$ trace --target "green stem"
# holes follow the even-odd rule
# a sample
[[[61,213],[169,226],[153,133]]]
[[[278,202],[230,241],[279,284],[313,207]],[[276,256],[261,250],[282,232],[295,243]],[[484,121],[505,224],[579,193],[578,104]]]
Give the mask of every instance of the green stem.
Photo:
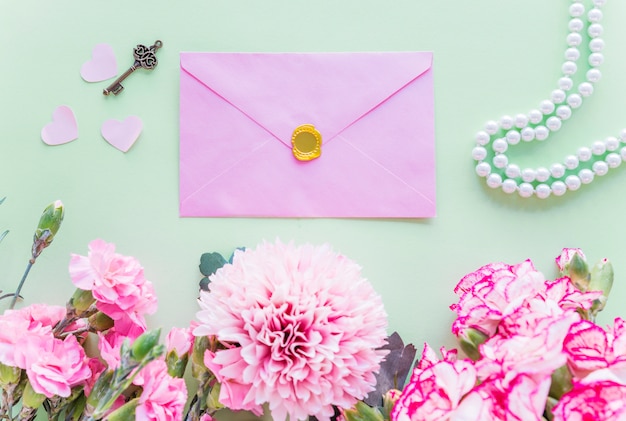
[[[30,270],[35,262],[35,258],[33,258],[29,260],[29,261],[25,271],[16,291],[14,295],[9,308],[13,309],[15,305],[20,293],[24,283],[27,277]]]

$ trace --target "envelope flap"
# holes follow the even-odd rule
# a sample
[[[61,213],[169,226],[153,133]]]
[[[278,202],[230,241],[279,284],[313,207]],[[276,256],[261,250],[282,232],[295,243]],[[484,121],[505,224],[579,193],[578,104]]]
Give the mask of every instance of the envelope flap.
[[[292,133],[297,126],[304,124],[313,124],[322,134],[324,144],[328,142],[352,123],[376,107],[429,69],[432,63],[432,52],[394,52],[356,53],[181,53],[181,68],[206,87],[219,95],[268,131],[282,142],[289,146]]]

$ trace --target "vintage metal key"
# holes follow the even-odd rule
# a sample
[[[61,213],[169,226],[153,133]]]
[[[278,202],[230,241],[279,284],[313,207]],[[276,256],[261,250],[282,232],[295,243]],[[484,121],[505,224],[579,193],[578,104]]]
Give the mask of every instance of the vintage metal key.
[[[120,93],[124,88],[120,83],[124,80],[132,73],[139,68],[142,68],[152,70],[158,63],[156,56],[156,51],[163,46],[162,41],[158,40],[151,46],[149,47],[142,45],[137,45],[133,53],[135,61],[133,65],[110,85],[110,86],[103,90],[103,94],[107,95],[111,94],[116,95]]]

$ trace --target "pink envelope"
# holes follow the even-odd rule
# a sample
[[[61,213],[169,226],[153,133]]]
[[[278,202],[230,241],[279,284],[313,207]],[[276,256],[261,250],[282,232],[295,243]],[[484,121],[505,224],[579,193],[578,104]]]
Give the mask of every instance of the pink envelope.
[[[180,54],[180,215],[186,217],[328,217],[411,218],[435,216],[434,109],[432,63],[432,52],[334,53],[195,53],[185,52]],[[322,136],[321,157],[308,161],[300,161],[293,156],[291,139],[294,129],[304,124],[312,124]]]

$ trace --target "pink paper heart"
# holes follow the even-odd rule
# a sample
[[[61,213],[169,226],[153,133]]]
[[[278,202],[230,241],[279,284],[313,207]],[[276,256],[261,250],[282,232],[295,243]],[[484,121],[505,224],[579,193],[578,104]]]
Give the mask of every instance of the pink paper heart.
[[[117,75],[117,65],[115,55],[111,45],[104,43],[96,45],[92,50],[92,59],[84,63],[81,68],[80,74],[83,79],[88,82],[99,82],[113,77]]]
[[[73,111],[69,106],[62,105],[55,109],[52,116],[52,121],[44,126],[41,131],[41,137],[44,143],[52,146],[64,144],[72,141],[78,139],[78,128],[75,116]]]
[[[142,120],[138,116],[131,115],[122,121],[111,119],[105,121],[101,127],[101,133],[104,139],[110,144],[121,151],[127,152],[135,142],[139,136],[143,128]]]

